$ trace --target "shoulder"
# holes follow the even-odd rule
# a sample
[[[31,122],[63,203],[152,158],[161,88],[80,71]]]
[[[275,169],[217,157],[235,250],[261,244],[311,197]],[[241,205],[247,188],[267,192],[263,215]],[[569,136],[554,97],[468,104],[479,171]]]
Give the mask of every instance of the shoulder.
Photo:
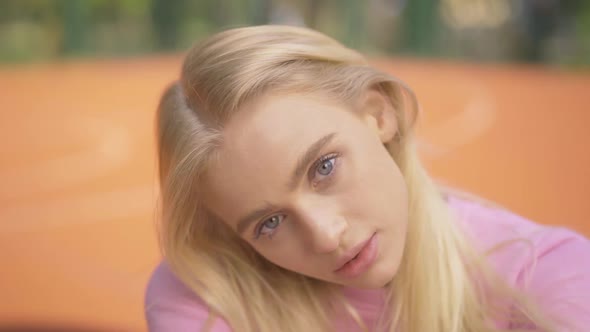
[[[528,292],[548,312],[566,321],[584,328],[590,328],[590,241],[584,236],[566,228],[538,224],[502,208],[470,201],[450,198],[448,203],[473,244],[488,257],[493,267],[512,285]]]
[[[538,224],[504,208],[483,202],[473,201],[457,198],[449,197],[448,202],[452,212],[457,217],[459,225],[477,249],[493,258],[500,267],[509,265],[515,262],[523,263],[532,260],[537,261],[547,259],[556,255],[564,255],[563,259],[559,263],[568,265],[574,257],[569,257],[571,248],[582,250],[580,254],[590,255],[590,241],[582,235],[564,227],[551,226]]]
[[[210,318],[210,312],[206,304],[176,277],[165,262],[161,262],[155,269],[151,276],[146,289],[144,303],[144,309],[149,331],[153,332],[168,331],[200,331],[206,326],[213,327],[208,331],[215,332],[227,332],[231,331],[228,325],[222,320],[218,318],[211,325]]]

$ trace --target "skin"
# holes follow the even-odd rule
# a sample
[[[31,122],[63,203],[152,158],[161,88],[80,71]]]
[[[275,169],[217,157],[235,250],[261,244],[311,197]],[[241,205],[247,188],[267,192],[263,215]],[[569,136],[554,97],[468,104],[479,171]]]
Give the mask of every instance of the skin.
[[[206,180],[209,194],[205,202],[208,209],[233,229],[259,253],[271,262],[284,268],[307,276],[342,285],[358,288],[380,288],[392,280],[398,270],[403,253],[408,219],[407,188],[400,170],[383,145],[394,138],[398,129],[393,107],[379,92],[370,89],[351,107],[341,105],[322,95],[268,94],[247,104],[229,121],[223,132],[224,139],[216,158],[211,162]],[[346,253],[356,246],[368,240],[375,232],[377,240],[377,259],[365,272],[353,278],[346,278],[335,272]],[[307,154],[308,164],[303,157],[314,143],[317,151]],[[300,177],[292,176],[299,164]],[[252,217],[249,224],[244,218],[249,215]]]

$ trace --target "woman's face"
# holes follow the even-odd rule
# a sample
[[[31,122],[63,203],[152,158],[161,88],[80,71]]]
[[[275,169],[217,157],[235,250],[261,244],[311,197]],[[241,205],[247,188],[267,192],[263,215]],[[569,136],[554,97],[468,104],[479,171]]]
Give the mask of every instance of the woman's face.
[[[397,131],[397,125],[392,107],[379,92],[369,90],[360,101],[356,112],[322,97],[306,95],[267,95],[249,104],[234,116],[224,129],[224,141],[217,157],[210,163],[207,178],[208,195],[205,202],[208,209],[233,229],[259,253],[271,262],[284,268],[307,276],[342,285],[361,288],[379,288],[391,281],[398,269],[403,252],[408,218],[408,202],[405,182],[397,166],[382,144],[392,139]]]

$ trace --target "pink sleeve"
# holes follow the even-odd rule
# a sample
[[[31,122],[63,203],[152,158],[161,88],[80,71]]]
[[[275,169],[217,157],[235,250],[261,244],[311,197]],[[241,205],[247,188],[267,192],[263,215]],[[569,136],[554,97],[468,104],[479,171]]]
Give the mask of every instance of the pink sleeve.
[[[206,305],[189,289],[173,275],[166,263],[161,263],[155,270],[148,284],[146,292],[144,308],[149,332],[166,332],[170,331],[181,332],[197,332],[202,330],[206,323],[209,317],[209,311]],[[230,328],[226,322],[217,317],[209,332],[231,332]]]
[[[590,241],[582,236],[566,229],[547,228],[533,238],[536,254],[536,262],[531,260],[527,269],[530,273],[527,278],[527,273],[520,273],[518,283],[522,285],[528,285],[528,289],[537,299],[544,310],[548,313],[555,316],[565,322],[572,325],[567,331],[590,331]]]
[[[492,251],[488,254],[490,261],[510,284],[527,291],[547,314],[573,326],[561,328],[558,331],[590,331],[590,241],[583,236],[565,228],[549,227],[532,222],[507,210],[451,197],[448,201],[467,232],[482,252]],[[510,243],[498,249],[492,249],[503,243]],[[525,239],[529,241],[514,241],[516,239]]]

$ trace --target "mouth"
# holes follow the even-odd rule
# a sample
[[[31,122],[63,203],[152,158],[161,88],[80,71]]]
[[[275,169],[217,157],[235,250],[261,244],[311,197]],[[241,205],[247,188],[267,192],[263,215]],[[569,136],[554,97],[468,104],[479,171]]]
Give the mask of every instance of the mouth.
[[[373,233],[371,237],[356,246],[344,255],[339,261],[340,263],[334,273],[342,277],[349,278],[353,278],[358,276],[368,270],[371,265],[373,264],[376,258],[378,249],[378,240],[377,233]]]

